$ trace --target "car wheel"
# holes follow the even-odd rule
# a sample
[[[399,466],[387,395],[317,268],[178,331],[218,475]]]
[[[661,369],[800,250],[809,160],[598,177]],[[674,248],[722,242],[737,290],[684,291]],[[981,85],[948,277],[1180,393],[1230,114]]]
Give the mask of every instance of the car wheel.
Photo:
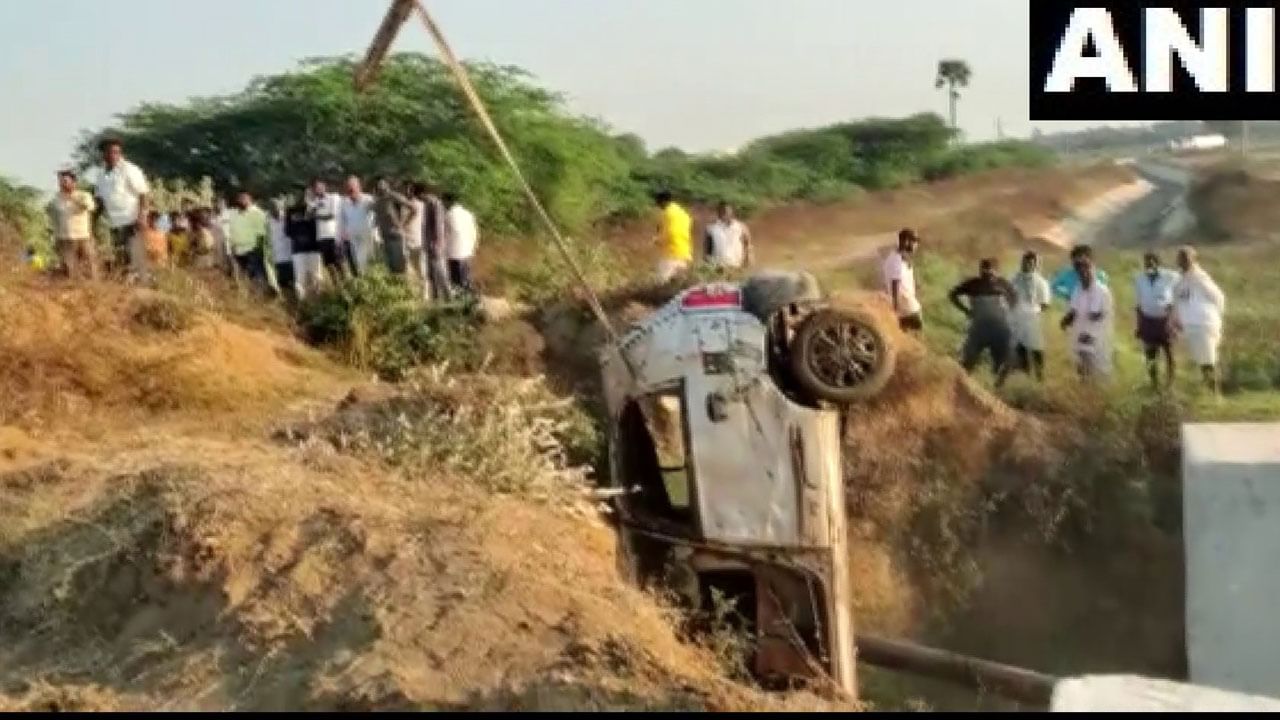
[[[800,386],[817,400],[845,404],[871,399],[885,388],[893,372],[896,359],[894,349],[874,317],[867,313],[848,309],[824,309],[816,312],[801,323],[790,345],[791,369]]]

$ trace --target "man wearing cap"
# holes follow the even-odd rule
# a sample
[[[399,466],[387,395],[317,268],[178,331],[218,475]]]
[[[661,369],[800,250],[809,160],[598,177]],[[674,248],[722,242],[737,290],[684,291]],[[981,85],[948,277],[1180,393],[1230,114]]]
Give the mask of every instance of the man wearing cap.
[[[72,279],[96,279],[96,255],[93,238],[93,214],[97,206],[93,197],[89,193],[78,189],[76,172],[71,169],[63,169],[57,175],[58,191],[46,207],[55,239],[55,245],[63,271]]]
[[[917,291],[913,259],[920,242],[918,235],[912,229],[904,229],[899,234],[897,249],[889,254],[882,266],[882,272],[886,289],[902,330],[908,332],[919,333],[923,328],[922,307],[917,295]]]

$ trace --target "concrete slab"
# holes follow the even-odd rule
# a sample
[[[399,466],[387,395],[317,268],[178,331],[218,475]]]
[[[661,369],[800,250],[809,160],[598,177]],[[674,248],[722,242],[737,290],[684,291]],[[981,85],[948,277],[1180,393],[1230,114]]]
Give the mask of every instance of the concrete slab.
[[[1156,712],[1280,712],[1280,700],[1161,680],[1132,676],[1094,676],[1064,680],[1056,686],[1052,698],[1050,710],[1055,713]]]
[[[1280,622],[1276,622],[1276,606],[1280,601],[1280,424],[1225,425],[1188,425],[1183,428],[1184,525],[1187,571],[1187,640],[1191,679],[1196,684],[1267,696],[1280,696]]]

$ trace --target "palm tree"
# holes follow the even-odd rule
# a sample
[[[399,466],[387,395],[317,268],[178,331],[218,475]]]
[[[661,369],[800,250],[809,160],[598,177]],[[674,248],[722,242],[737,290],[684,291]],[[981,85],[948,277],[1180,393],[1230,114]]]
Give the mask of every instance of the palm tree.
[[[944,59],[939,62],[937,79],[935,87],[938,89],[947,88],[950,102],[950,123],[953,130],[958,129],[957,112],[957,105],[960,98],[960,88],[967,88],[972,77],[972,70],[966,61],[957,59]]]

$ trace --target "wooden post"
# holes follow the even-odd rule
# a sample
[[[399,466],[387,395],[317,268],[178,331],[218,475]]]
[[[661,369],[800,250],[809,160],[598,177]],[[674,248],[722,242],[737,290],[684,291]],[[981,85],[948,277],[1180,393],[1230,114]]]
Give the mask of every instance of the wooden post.
[[[412,14],[415,0],[393,0],[389,9],[371,43],[364,60],[356,70],[355,85],[357,92],[363,92],[376,78],[383,62],[386,58],[400,29]]]

